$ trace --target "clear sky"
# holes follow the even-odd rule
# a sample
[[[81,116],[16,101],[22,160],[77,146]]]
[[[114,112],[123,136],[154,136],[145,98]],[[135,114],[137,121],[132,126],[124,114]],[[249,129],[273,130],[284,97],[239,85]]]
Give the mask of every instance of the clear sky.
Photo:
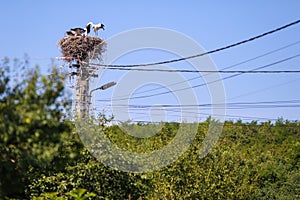
[[[268,0],[236,1],[163,1],[159,0],[145,1],[117,1],[113,0],[105,1],[94,0],[80,1],[46,1],[28,0],[26,1],[1,1],[0,6],[0,22],[1,30],[0,45],[0,57],[21,58],[26,52],[32,60],[30,60],[31,65],[39,64],[41,68],[49,68],[51,64],[50,58],[61,56],[57,43],[69,28],[86,25],[89,21],[105,23],[106,30],[101,32],[101,37],[107,40],[119,33],[137,28],[156,27],[173,30],[183,34],[197,42],[203,49],[207,51],[234,43],[273,29],[299,19],[300,1],[296,0],[280,1]],[[296,74],[246,74],[223,81],[227,103],[234,102],[249,102],[256,103],[264,101],[272,102],[279,106],[288,105],[278,101],[285,101],[298,100],[298,104],[291,107],[280,108],[276,106],[271,108],[264,106],[257,108],[247,106],[242,109],[230,108],[226,111],[228,115],[227,119],[247,119],[248,117],[274,119],[281,117],[285,119],[300,120],[300,95],[299,91],[300,79],[300,73]],[[217,69],[221,69],[255,57],[291,44],[300,41],[300,24],[247,44],[214,54],[210,56]],[[290,47],[269,55],[235,67],[231,70],[249,70],[281,60],[300,53],[300,44],[296,44]],[[120,59],[117,64],[124,64],[154,62],[172,58],[172,54],[168,54],[157,51],[142,51]],[[280,64],[272,66],[267,70],[300,70],[300,56]],[[159,104],[176,103],[169,95],[158,96],[153,100],[142,99],[128,102],[132,104]],[[125,75],[119,72],[107,71],[100,83],[105,83],[109,81],[120,81],[120,76]],[[204,88],[203,90],[195,88],[199,104],[211,103]],[[98,99],[109,99],[116,87],[102,92]],[[203,82],[203,80],[194,80],[187,83],[192,86]],[[149,120],[149,118],[135,115],[133,120]],[[107,102],[94,107],[109,109]],[[187,80],[194,75],[183,75]],[[66,65],[59,60],[58,65]],[[221,74],[222,78],[231,74]],[[162,91],[152,91],[152,95]],[[108,44],[107,52],[111,51]],[[187,65],[183,65],[174,67],[182,67]],[[204,113],[209,111],[203,109]],[[201,96],[202,92],[206,94]]]

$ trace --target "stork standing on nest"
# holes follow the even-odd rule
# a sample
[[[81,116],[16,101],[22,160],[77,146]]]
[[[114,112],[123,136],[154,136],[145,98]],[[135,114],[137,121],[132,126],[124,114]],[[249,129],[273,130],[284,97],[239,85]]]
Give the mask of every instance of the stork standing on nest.
[[[92,24],[88,23],[86,26],[84,35],[87,36],[90,32]]]
[[[89,22],[88,25],[91,25],[93,29],[95,34],[98,35],[98,30],[102,29],[105,30],[104,28],[104,24],[101,23],[97,24],[93,24],[93,22]]]

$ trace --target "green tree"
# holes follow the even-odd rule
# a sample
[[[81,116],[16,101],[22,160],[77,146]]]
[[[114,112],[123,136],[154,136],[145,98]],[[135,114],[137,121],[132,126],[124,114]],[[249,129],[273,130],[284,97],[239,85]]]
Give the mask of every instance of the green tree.
[[[0,199],[299,199],[300,177],[299,173],[300,163],[300,123],[279,120],[275,123],[267,122],[259,123],[255,121],[248,123],[244,123],[240,120],[236,122],[225,122],[223,130],[217,143],[204,159],[199,157],[199,152],[211,122],[210,118],[199,124],[197,134],[190,147],[178,160],[169,166],[154,172],[136,174],[121,172],[110,168],[95,159],[82,144],[77,134],[77,130],[73,122],[66,120],[65,115],[69,105],[64,97],[63,79],[54,71],[51,76],[44,77],[35,72],[28,75],[25,80],[14,85],[11,81],[7,59],[1,66],[0,85]],[[134,135],[138,134],[138,128],[145,127],[151,130],[145,134],[156,135],[148,138],[136,138],[124,132],[117,126],[106,126],[110,119],[100,114],[98,123],[82,128],[92,128],[103,132],[116,145],[129,151],[140,153],[147,153],[161,148],[169,143],[175,136],[181,123],[166,123],[159,130],[156,124],[124,124]],[[92,139],[92,147],[102,147],[100,141],[94,138],[97,134],[85,135],[86,139]]]
[[[56,71],[52,72],[51,76],[42,76],[36,71],[32,72],[23,80],[16,84],[12,84],[10,77],[7,75],[9,71],[7,59],[6,62],[1,64],[0,81],[0,175],[0,198],[8,197],[9,198],[25,198],[25,189],[35,175],[56,167],[53,163],[60,153],[59,151],[66,136],[71,133],[71,126],[69,122],[64,122],[65,112],[65,108],[67,108],[67,102],[64,98],[64,91],[63,80]]]

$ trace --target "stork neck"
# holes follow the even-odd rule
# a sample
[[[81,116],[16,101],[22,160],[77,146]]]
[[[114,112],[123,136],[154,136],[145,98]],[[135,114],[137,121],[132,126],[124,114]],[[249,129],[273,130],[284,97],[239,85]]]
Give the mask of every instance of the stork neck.
[[[90,33],[91,25],[92,24],[88,24],[86,27],[87,33]]]

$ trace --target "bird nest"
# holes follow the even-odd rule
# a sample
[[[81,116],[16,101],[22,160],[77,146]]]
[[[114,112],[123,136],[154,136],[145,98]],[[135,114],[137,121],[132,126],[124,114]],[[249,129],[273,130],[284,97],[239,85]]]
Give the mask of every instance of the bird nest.
[[[58,43],[59,46],[63,55],[63,60],[70,62],[76,60],[82,61],[88,59],[101,59],[101,55],[105,50],[105,41],[97,37],[89,36],[71,36],[69,37],[65,37],[59,40]]]

